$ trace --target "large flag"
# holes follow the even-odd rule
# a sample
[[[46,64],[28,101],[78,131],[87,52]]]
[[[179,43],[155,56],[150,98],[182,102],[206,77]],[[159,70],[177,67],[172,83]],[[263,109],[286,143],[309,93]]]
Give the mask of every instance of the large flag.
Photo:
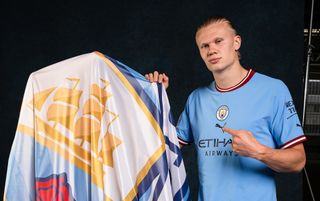
[[[165,90],[161,85],[148,82],[144,77],[125,65],[98,52],[94,52],[69,59],[47,67],[33,73],[29,77],[24,96],[17,129],[9,160],[5,188],[4,201],[11,201],[61,201],[66,201],[147,200],[190,200],[185,170],[170,112],[170,107]]]

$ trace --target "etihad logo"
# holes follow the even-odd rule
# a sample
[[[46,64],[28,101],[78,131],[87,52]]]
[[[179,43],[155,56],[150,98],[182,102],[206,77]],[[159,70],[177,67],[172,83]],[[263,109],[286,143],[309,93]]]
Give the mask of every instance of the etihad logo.
[[[199,143],[198,144],[199,148],[203,148],[218,147],[226,147],[227,145],[231,145],[232,143],[232,139],[222,138],[223,139],[217,138],[214,138],[210,139],[203,139],[199,140]]]
[[[221,156],[225,157],[232,156],[240,156],[231,150],[209,150],[205,152],[205,156]]]
[[[224,121],[226,118],[227,120],[227,118],[229,114],[229,108],[225,105],[223,105],[219,107],[216,113],[216,118],[220,121]]]
[[[210,139],[203,139],[199,140],[198,145],[199,149],[205,151],[200,153],[202,153],[207,157],[225,157],[238,156],[238,154],[234,153],[231,148],[232,140],[233,139],[225,138],[214,138]]]

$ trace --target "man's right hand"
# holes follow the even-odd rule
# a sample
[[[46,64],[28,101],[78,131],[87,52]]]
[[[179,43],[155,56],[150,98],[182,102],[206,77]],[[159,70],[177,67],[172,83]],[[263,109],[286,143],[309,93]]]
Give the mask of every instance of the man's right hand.
[[[145,74],[145,78],[151,82],[156,82],[163,83],[164,87],[167,89],[169,86],[169,77],[167,76],[163,73],[160,74],[156,71],[153,72],[155,73],[151,73]]]

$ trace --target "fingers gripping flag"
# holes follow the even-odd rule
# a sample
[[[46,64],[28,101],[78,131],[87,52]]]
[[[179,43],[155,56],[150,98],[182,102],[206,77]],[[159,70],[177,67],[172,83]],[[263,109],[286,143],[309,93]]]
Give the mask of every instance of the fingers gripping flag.
[[[148,82],[144,77],[125,65],[98,52],[94,52],[69,59],[42,69],[31,74],[26,87],[15,137],[9,159],[5,188],[4,200],[8,201],[25,200],[50,201],[54,200],[83,201],[94,200],[189,200],[189,190],[185,171],[176,136],[176,132],[171,120],[169,103],[165,91],[161,85]]]

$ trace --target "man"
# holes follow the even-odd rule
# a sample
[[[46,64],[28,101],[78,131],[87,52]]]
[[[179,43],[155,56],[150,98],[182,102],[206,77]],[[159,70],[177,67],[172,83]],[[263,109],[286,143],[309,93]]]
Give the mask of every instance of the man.
[[[241,45],[241,40],[230,20],[224,17],[214,17],[206,21],[198,28],[195,38],[201,56],[207,67],[212,73],[214,80],[209,86],[196,89],[189,97],[184,110],[179,119],[177,126],[178,137],[181,144],[195,143],[197,152],[199,175],[199,191],[198,200],[237,201],[276,200],[276,193],[274,177],[274,172],[299,172],[305,165],[305,154],[302,142],[306,140],[301,127],[290,93],[283,82],[255,72],[251,69],[246,69],[239,63],[240,56],[239,49]],[[162,82],[167,88],[170,80],[166,75],[155,72],[146,75],[146,78],[153,82]]]

